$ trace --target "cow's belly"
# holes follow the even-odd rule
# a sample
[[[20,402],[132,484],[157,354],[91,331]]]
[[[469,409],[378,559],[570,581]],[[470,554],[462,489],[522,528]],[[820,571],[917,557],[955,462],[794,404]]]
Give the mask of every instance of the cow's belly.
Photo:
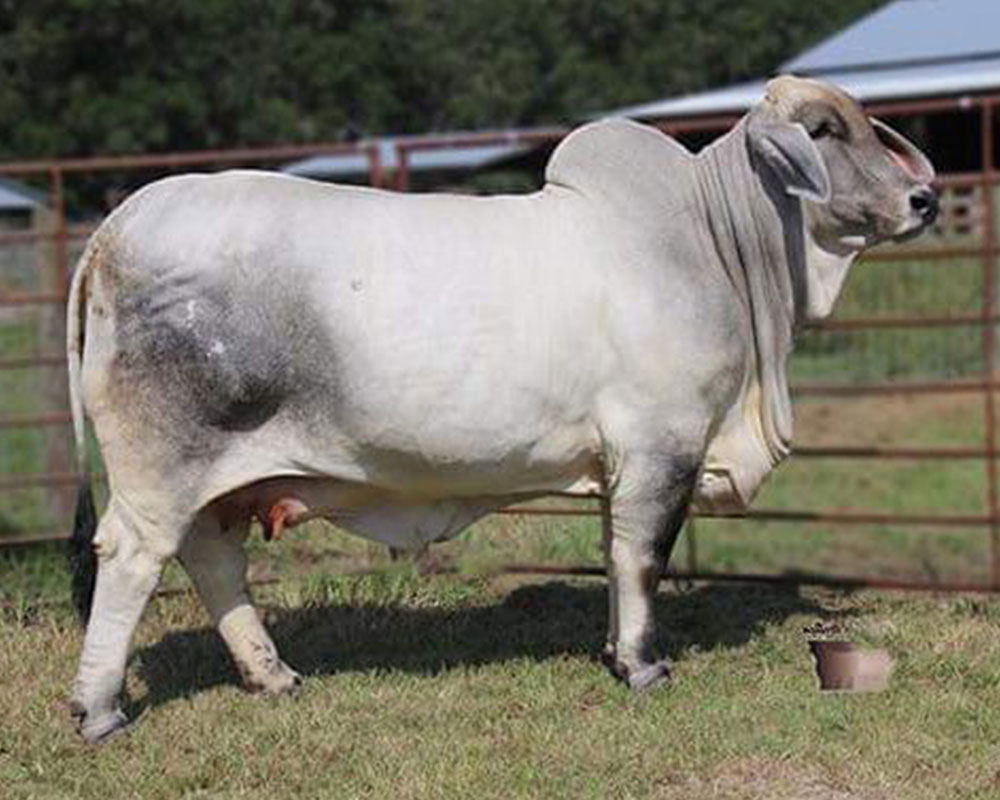
[[[452,537],[485,514],[518,501],[553,492],[587,495],[599,492],[601,481],[596,451],[583,426],[562,430],[495,460],[434,460],[421,453],[359,447],[356,457],[331,442],[328,448],[314,440],[309,448],[274,448],[258,442],[252,455],[246,452],[255,437],[246,437],[212,470],[218,481],[213,502],[227,513],[258,517],[267,529],[290,527],[310,519],[325,518],[347,530],[394,547],[410,548]]]
[[[213,464],[203,497],[207,500],[251,482],[275,476],[294,475],[330,478],[367,486],[416,500],[561,491],[586,492],[599,485],[599,438],[595,427],[587,423],[558,427],[533,441],[505,441],[502,446],[485,437],[467,440],[461,448],[447,449],[447,443],[425,439],[411,447],[387,446],[384,438],[377,441],[345,437],[333,423],[320,433],[314,426],[299,427],[294,420],[285,419],[254,432],[234,436]]]
[[[472,428],[473,415],[462,436],[410,431],[388,412],[376,414],[379,425],[346,424],[336,415],[337,404],[318,404],[310,415],[292,405],[257,430],[231,433],[200,481],[200,507],[238,496],[240,507],[264,521],[280,505],[292,511],[289,524],[312,518],[327,518],[343,528],[392,546],[406,548],[453,536],[486,513],[528,497],[557,492],[594,495],[601,487],[598,431],[590,421],[551,424],[549,430],[537,434],[538,419],[524,420],[501,433]]]

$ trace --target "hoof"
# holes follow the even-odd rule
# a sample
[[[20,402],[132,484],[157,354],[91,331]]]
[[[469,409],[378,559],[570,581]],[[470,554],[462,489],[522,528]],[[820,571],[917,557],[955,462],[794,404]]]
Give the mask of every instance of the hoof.
[[[627,681],[632,690],[639,692],[648,690],[658,685],[669,682],[671,675],[669,662],[666,659],[629,671]]]
[[[606,650],[601,654],[600,660],[614,677],[626,683],[633,691],[644,691],[669,681],[671,676],[670,663],[665,659],[655,662],[632,667],[617,659],[612,651]]]
[[[259,693],[269,695],[280,695],[293,693],[301,686],[303,679],[299,673],[289,667],[283,662],[279,662],[276,666],[263,675],[252,675],[244,673],[243,678],[243,685],[249,693]]]
[[[124,731],[128,723],[128,719],[119,708],[109,713],[92,719],[82,709],[74,708],[73,713],[77,720],[77,730],[87,744],[99,744]]]

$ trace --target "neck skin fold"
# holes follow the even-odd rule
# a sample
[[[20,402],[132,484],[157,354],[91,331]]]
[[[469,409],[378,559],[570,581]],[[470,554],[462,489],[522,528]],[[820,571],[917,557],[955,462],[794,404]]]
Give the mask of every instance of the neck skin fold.
[[[807,290],[802,201],[786,194],[770,176],[754,169],[747,140],[746,123],[742,120],[730,133],[697,155],[697,182],[707,233],[719,261],[749,318],[753,343],[753,362],[743,394],[741,412],[755,432],[772,467],[789,453],[792,433],[791,406],[786,375],[786,363],[791,352],[793,334],[805,317]]]

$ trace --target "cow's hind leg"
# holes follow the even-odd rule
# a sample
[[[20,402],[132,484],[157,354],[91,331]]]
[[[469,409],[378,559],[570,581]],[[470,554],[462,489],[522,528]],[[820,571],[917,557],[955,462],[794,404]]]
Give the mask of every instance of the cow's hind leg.
[[[301,682],[300,676],[283,662],[251,602],[246,578],[247,560],[243,545],[249,529],[249,520],[241,520],[223,528],[213,513],[203,511],[180,547],[179,557],[228,647],[246,686],[251,691],[279,693],[290,691]]]
[[[174,545],[181,538],[139,516],[113,495],[99,524],[93,545],[98,557],[96,585],[71,704],[80,732],[87,741],[96,742],[106,738],[124,726],[127,720],[117,703],[123,681],[129,646],[136,627],[150,596],[157,585],[163,564],[174,552]]]
[[[605,661],[614,674],[624,680],[634,689],[645,689],[669,677],[669,662],[665,659],[657,659],[655,648],[654,598],[675,541],[685,518],[698,471],[697,458],[676,456],[667,460],[635,458],[627,465],[611,494],[611,537],[607,546],[610,614],[609,639],[604,654]]]

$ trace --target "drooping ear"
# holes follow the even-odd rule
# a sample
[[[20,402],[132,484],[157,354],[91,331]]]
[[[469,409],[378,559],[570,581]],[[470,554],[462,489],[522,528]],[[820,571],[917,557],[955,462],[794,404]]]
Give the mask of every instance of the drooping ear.
[[[932,182],[935,177],[935,171],[930,161],[919,149],[900,134],[878,119],[870,117],[870,121],[880,142],[889,152],[894,161],[912,178],[919,183],[928,184]]]
[[[781,182],[787,193],[825,204],[830,199],[831,185],[827,168],[815,143],[801,124],[758,120],[748,128],[748,140],[753,153],[773,171]]]

